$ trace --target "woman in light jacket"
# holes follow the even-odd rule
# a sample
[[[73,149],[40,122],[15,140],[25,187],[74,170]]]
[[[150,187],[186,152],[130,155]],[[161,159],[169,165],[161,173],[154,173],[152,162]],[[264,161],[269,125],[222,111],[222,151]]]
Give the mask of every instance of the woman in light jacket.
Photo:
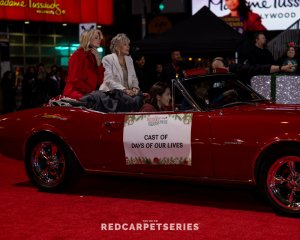
[[[100,90],[107,91],[113,90],[115,89],[120,90],[131,96],[137,95],[139,91],[139,85],[134,66],[132,58],[128,56],[130,47],[129,45],[130,41],[128,37],[124,34],[117,34],[111,41],[110,48],[112,53],[104,57],[102,60],[103,65],[105,69],[104,76],[104,83],[100,86]]]

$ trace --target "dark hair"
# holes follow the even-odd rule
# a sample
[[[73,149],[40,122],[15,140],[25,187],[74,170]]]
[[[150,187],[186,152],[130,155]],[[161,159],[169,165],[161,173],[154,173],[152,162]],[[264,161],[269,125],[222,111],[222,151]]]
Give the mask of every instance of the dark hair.
[[[138,55],[135,55],[134,59],[136,60],[134,61],[139,61],[145,56],[141,54],[137,54]]]
[[[161,96],[166,90],[168,88],[169,88],[168,84],[164,82],[158,82],[153,85],[152,86],[149,91],[150,97],[150,98],[147,102],[152,105],[158,110],[160,110],[157,103],[157,99],[156,97],[157,95]]]
[[[286,58],[287,56],[287,54],[290,49],[290,48],[294,48],[295,53],[295,57],[294,55],[293,59],[297,60],[298,53],[297,48],[297,46],[288,46],[286,51],[284,55]]]
[[[171,55],[173,55],[175,51],[176,52],[182,52],[178,49],[175,48],[171,50]]]
[[[266,38],[266,36],[263,32],[259,31],[260,32],[255,32],[253,36],[254,43],[256,43],[256,41],[259,37],[261,35],[265,36]]]
[[[36,67],[32,65],[30,67],[29,65],[26,69],[26,73],[30,73],[32,69],[35,73],[36,71]]]
[[[251,11],[249,3],[245,0],[239,0],[238,12],[243,21],[247,20],[248,18],[248,13]]]
[[[4,73],[2,78],[4,79],[8,79],[9,75],[12,74],[12,78],[15,78],[15,75],[13,71],[9,70],[8,70],[5,72]]]
[[[50,67],[50,72],[53,73],[53,71],[60,72],[61,68],[57,65],[55,64]]]

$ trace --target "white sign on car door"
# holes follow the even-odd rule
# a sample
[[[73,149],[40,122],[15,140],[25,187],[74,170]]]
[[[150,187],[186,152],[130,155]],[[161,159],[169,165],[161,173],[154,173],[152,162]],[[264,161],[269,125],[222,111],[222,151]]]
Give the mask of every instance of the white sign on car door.
[[[192,166],[191,151],[191,130],[193,113],[189,113],[187,114],[164,114],[142,115],[129,115],[125,116],[125,122],[123,136],[123,141],[126,159],[126,165],[136,165],[140,164],[159,165],[185,165]]]

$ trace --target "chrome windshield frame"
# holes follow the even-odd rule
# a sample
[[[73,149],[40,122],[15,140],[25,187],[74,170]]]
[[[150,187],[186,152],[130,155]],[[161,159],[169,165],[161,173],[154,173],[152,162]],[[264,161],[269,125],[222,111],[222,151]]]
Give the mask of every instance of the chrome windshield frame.
[[[201,112],[206,111],[200,107],[188,92],[182,84],[180,79],[172,79],[172,108],[174,112],[175,110],[175,88],[177,88],[183,96],[188,102],[196,111],[200,111]]]

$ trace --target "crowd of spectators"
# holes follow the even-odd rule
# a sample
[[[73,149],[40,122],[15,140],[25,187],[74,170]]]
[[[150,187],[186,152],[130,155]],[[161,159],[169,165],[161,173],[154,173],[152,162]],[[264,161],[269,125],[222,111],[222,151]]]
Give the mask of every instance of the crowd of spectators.
[[[52,98],[62,93],[65,85],[66,70],[56,65],[51,66],[49,70],[46,69],[43,63],[41,63],[36,66],[29,66],[25,71],[19,68],[14,71],[9,70],[4,73],[0,83],[0,95],[2,102],[2,112],[6,113],[14,111],[32,108],[41,106],[46,103]]]

